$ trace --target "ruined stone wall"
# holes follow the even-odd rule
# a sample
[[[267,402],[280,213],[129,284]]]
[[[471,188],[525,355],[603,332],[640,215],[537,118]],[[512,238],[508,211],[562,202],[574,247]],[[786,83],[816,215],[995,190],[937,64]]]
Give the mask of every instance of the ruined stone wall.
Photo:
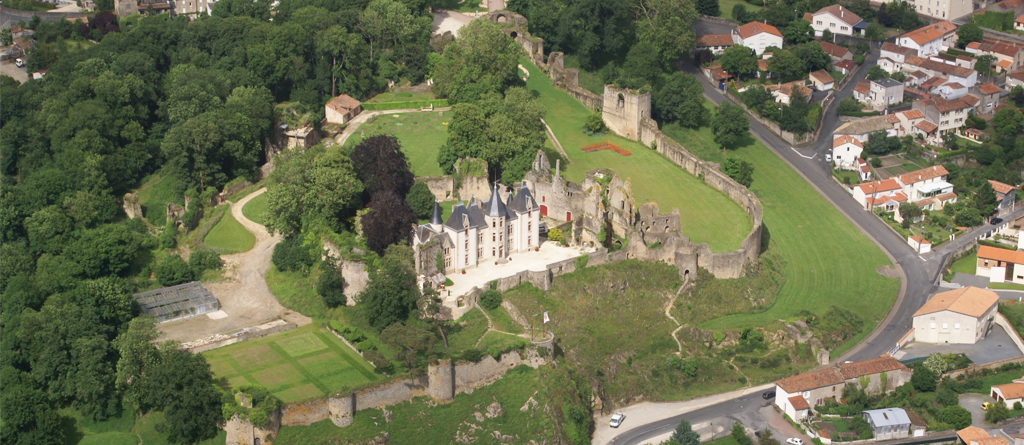
[[[616,88],[610,85],[605,85],[603,99],[602,118],[609,129],[619,135],[631,140],[640,140],[641,121],[650,118],[651,108],[651,92],[640,93],[625,89]]]
[[[407,379],[393,381],[369,388],[357,391],[353,395],[355,402],[356,411],[369,408],[377,408],[394,405],[413,398],[421,396],[428,395],[428,380],[426,376],[420,376]]]
[[[491,356],[486,354],[479,362],[474,363],[466,362],[460,362],[454,366],[454,384],[455,394],[464,393],[470,390],[486,386],[501,378],[505,372],[521,364],[530,364],[532,354],[534,359],[538,358],[533,351],[528,352],[526,359],[517,352],[513,351],[501,355],[498,361]]]
[[[452,401],[455,395],[456,371],[451,359],[440,359],[437,363],[429,364],[427,373],[428,379],[428,394],[434,400],[440,403],[447,403]]]
[[[449,176],[439,177],[425,177],[416,177],[415,181],[420,182],[424,182],[435,198],[439,202],[447,201],[453,199],[455,188],[455,179]]]
[[[329,417],[329,398],[323,398],[295,404],[286,405],[282,411],[281,421],[281,425],[286,426],[307,426],[313,423],[324,420]]]
[[[359,295],[365,289],[368,284],[369,277],[364,263],[357,261],[344,261],[341,265],[341,272],[344,279],[344,286],[343,291],[347,297],[349,306],[353,306],[357,302],[355,297]]]
[[[479,200],[488,199],[490,195],[491,191],[489,183],[486,177],[467,176],[462,178],[456,191],[455,197],[462,200],[467,201],[474,196]]]
[[[126,193],[123,198],[122,207],[128,218],[131,219],[138,217],[143,217],[143,215],[139,199],[135,193]]]

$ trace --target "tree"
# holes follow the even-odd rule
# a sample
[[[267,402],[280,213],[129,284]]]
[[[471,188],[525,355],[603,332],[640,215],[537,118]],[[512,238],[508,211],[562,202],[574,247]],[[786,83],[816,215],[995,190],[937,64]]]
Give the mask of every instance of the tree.
[[[419,219],[426,219],[430,217],[433,210],[433,205],[436,199],[427,185],[423,182],[416,182],[411,188],[405,199],[410,208]]]
[[[814,31],[810,23],[804,20],[794,20],[787,25],[782,31],[785,42],[791,45],[796,45],[805,43],[813,39]]]
[[[801,78],[807,74],[804,70],[803,62],[789,51],[780,50],[773,53],[772,58],[768,60],[768,70],[775,75],[782,78],[783,81]]]
[[[172,341],[164,344],[159,352],[160,364],[151,370],[151,375],[147,376],[146,384],[149,394],[154,400],[154,405],[161,407],[165,415],[165,428],[171,443],[181,442],[192,443],[212,438],[217,435],[217,424],[223,420],[222,411],[221,393],[213,383],[213,376],[209,365],[203,355],[181,349],[176,342]]]
[[[383,191],[391,191],[401,198],[405,197],[414,183],[414,178],[405,154],[401,149],[401,144],[395,136],[388,134],[379,134],[368,137],[355,146],[351,156],[357,177],[364,185],[364,199],[368,199]]]
[[[743,3],[739,3],[733,6],[732,12],[732,16],[735,21],[742,25],[750,21],[748,15],[747,9]]]
[[[1024,105],[1024,86],[1020,85],[1016,85],[1010,90],[1009,95],[1010,99],[1018,106]]]
[[[648,86],[654,85],[661,74],[661,61],[658,53],[659,47],[653,43],[641,41],[632,46],[627,54],[625,62],[622,67],[619,83],[628,88],[636,89]],[[717,5],[717,0],[700,0],[703,1],[714,1]]]
[[[696,5],[697,10],[699,14],[710,16],[719,16],[720,14],[719,0],[697,0]]]
[[[913,203],[908,202],[900,205],[898,210],[901,216],[905,220],[912,220],[922,215],[923,211],[919,206]]]
[[[831,57],[826,53],[822,49],[820,45],[817,41],[812,41],[798,46],[791,51],[803,64],[804,71],[809,72],[826,69],[831,66]]]
[[[972,21],[968,21],[968,22],[960,26],[957,31],[957,45],[959,48],[963,48],[968,44],[972,42],[981,42],[983,38],[983,32],[979,26]]]
[[[972,206],[977,209],[981,216],[986,216],[993,213],[997,205],[997,195],[989,182],[985,181],[976,191],[971,200]]]
[[[885,29],[877,24],[871,23],[866,27],[865,31],[865,35],[869,40],[876,41],[881,41],[885,40]]]
[[[957,393],[945,387],[939,390],[937,400],[939,404],[945,407],[958,406],[959,398]]]
[[[4,390],[0,395],[0,401],[4,405],[3,416],[4,428],[0,429],[0,439],[3,443],[57,445],[65,443],[64,433],[61,424],[61,417],[48,401],[45,393],[21,382],[5,380]]]
[[[189,266],[193,271],[194,276],[198,278],[202,276],[203,272],[210,270],[217,270],[221,268],[221,260],[219,255],[211,249],[199,249],[191,253],[189,259]]]
[[[110,224],[82,232],[78,240],[67,245],[64,250],[64,255],[81,267],[84,275],[91,278],[119,274],[129,267],[143,247],[144,236],[129,229],[125,224]]]
[[[604,123],[602,114],[599,112],[593,112],[588,115],[583,128],[584,132],[590,135],[599,135],[604,133],[608,130]]]
[[[0,29],[0,43],[4,46],[8,46],[12,45],[13,41],[13,37],[9,26],[6,28]]]
[[[722,172],[724,173],[744,186],[749,188],[752,183],[754,167],[752,163],[736,158],[731,157],[726,159],[722,166]]]
[[[322,299],[325,305],[329,308],[333,308],[346,305],[347,299],[344,293],[344,280],[336,265],[333,261],[326,261],[321,264],[322,272],[316,283],[316,289],[317,293]]]
[[[497,309],[497,307],[501,305],[502,301],[502,296],[501,292],[493,289],[488,289],[481,293],[480,298],[480,305],[486,309],[491,310]]]
[[[358,27],[370,45],[369,60],[374,60],[375,51],[384,51],[402,44],[413,38],[420,37],[429,31],[432,21],[429,17],[419,16],[414,16],[407,6],[397,1],[391,0],[372,0],[359,15]]]
[[[933,392],[936,387],[936,374],[926,367],[923,366],[915,368],[914,373],[911,379],[911,383],[915,390],[922,392]]]
[[[957,226],[968,227],[972,227],[981,224],[983,219],[977,208],[964,208],[956,213],[954,221]]]
[[[732,437],[741,445],[752,445],[752,441],[746,433],[744,426],[740,422],[735,422],[731,428],[730,432]]]
[[[379,269],[370,275],[366,289],[361,294],[359,300],[364,307],[365,314],[369,323],[374,329],[381,331],[388,326],[406,320],[414,308],[419,296],[419,292],[416,283],[416,276],[410,263],[413,256],[412,250],[406,246],[393,245],[388,248],[381,260]]]
[[[897,151],[902,147],[899,139],[887,137],[886,132],[884,131],[878,131],[870,134],[867,142],[865,145],[865,149],[868,153],[876,155],[882,155]]]
[[[712,120],[712,128],[715,142],[724,148],[734,145],[737,142],[749,131],[749,123],[742,108],[732,104],[727,101],[723,101],[714,112]]]
[[[868,80],[877,80],[888,77],[888,73],[882,67],[877,65],[874,65],[869,68],[867,75]]]
[[[309,248],[303,245],[303,238],[297,231],[289,234],[279,243],[274,246],[274,250],[271,257],[272,262],[279,271],[306,271],[314,263],[315,259]]]
[[[965,407],[957,405],[950,406],[947,406],[940,411],[939,412],[939,418],[942,420],[943,424],[949,424],[949,426],[957,430],[962,430],[971,426],[971,411],[968,411]]]
[[[861,111],[861,107],[855,99],[851,98],[845,98],[839,101],[839,105],[837,110],[839,114],[857,113]]]
[[[761,434],[758,440],[758,445],[779,445],[779,441],[773,438],[772,435],[771,429],[766,428]]]
[[[445,49],[442,58],[434,68],[434,79],[433,92],[440,97],[450,98],[455,103],[476,101],[488,92],[504,92],[507,88],[520,82],[518,68],[518,59],[523,50],[519,45],[494,24],[487,20],[480,20],[471,22],[459,30],[459,38]]]
[[[384,190],[375,194],[368,207],[371,210],[360,218],[363,232],[367,239],[366,243],[368,248],[382,255],[387,247],[395,243],[408,240],[410,228],[417,220],[415,215],[404,200],[393,190]]]
[[[700,445],[700,439],[699,434],[692,430],[691,425],[688,420],[684,418],[679,423],[670,437],[670,439],[675,441],[683,445]]]
[[[355,214],[356,210],[362,207],[361,195],[364,187],[357,177],[351,159],[346,156],[342,147],[334,146],[327,148],[320,144],[304,151],[287,151],[278,155],[275,161],[275,168],[268,178],[266,224],[269,229],[287,234],[300,229],[304,222],[324,221],[332,229],[340,232],[343,228],[342,222]]]
[[[696,128],[706,121],[709,113],[704,105],[703,88],[695,76],[691,74],[678,71],[672,75],[667,83],[654,95],[654,110],[662,122],[677,122],[681,125],[688,128]]]
[[[696,36],[693,27],[699,17],[694,2],[670,0],[644,0],[635,2],[638,10],[634,16],[639,18],[635,23],[637,37],[639,41],[647,42],[657,46],[664,66],[669,67],[678,59],[680,55],[688,53],[694,46]]]
[[[415,366],[417,354],[425,351],[431,348],[435,339],[434,335],[428,330],[421,326],[414,326],[401,323],[397,323],[389,326],[382,331],[380,337],[381,341],[395,350],[404,351],[404,361],[410,370]]]
[[[160,262],[154,271],[158,282],[164,286],[171,286],[194,281],[196,278],[192,268],[178,255],[171,255]]]
[[[978,71],[979,75],[987,76],[992,75],[992,69],[996,60],[994,56],[986,54],[978,56],[974,66],[974,70]]]
[[[719,60],[723,70],[741,77],[748,76],[757,69],[757,59],[753,50],[742,45],[733,45],[726,49],[721,56]],[[769,60],[769,62],[775,58]]]
[[[834,42],[834,36],[832,32],[828,29],[826,29],[822,32],[821,39],[819,39],[823,42]]]
[[[985,417],[986,422],[994,424],[1010,417],[1010,414],[1004,402],[997,401],[986,410]]]
[[[795,17],[795,9],[786,2],[777,2],[761,10],[762,18],[769,24],[780,28],[787,26]]]
[[[807,117],[810,110],[810,106],[801,89],[793,88],[789,103],[782,110],[779,120],[780,127],[784,130],[796,133],[802,133],[808,131]]]
[[[131,320],[127,330],[116,338],[113,343],[119,357],[116,368],[116,387],[136,410],[136,414],[142,415],[150,409],[149,394],[146,387],[146,380],[153,373],[155,368],[159,367],[160,359],[159,353],[153,342],[159,335],[156,326],[156,320],[150,316],[142,316]]]

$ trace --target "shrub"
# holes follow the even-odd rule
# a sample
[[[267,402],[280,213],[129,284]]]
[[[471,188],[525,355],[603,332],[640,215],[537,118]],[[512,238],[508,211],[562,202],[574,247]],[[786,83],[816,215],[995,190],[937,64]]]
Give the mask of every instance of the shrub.
[[[597,112],[595,112],[588,116],[584,126],[584,132],[591,135],[601,134],[607,131],[607,129],[603,121],[602,114]]]
[[[198,277],[206,270],[216,270],[221,268],[221,260],[219,254],[210,249],[199,249],[199,250],[192,252],[189,259],[189,265],[193,270],[195,276]]]
[[[559,242],[564,241],[564,235],[560,229],[556,228],[551,228],[547,233],[548,240],[555,242]]]
[[[168,222],[164,230],[160,233],[159,240],[161,246],[168,249],[174,248],[176,245],[176,237],[178,233],[177,227],[172,221],[168,221]]]
[[[911,382],[915,390],[922,392],[933,392],[936,387],[936,374],[925,366],[919,366],[914,368],[914,373],[911,379]]]
[[[500,291],[490,289],[483,292],[480,297],[480,305],[488,310],[493,310],[500,306],[502,302],[502,295]]]
[[[344,293],[344,280],[341,274],[333,264],[333,262],[324,262],[322,267],[323,271],[316,283],[316,291],[328,308],[332,308],[347,305],[347,298]]]
[[[938,392],[937,402],[945,407],[953,406],[957,406],[959,402],[958,394],[950,389],[944,387]]]
[[[853,112],[858,112],[862,110],[860,106],[855,99],[851,98],[845,98],[840,101],[837,111],[840,114],[848,113]]]
[[[874,167],[876,168],[881,167],[882,163],[880,159],[876,156],[871,156],[870,160],[870,164]]]
[[[461,355],[461,359],[471,362],[478,362],[484,355],[483,351],[475,348],[469,348],[462,351]]]
[[[405,198],[407,203],[419,219],[425,219],[430,218],[433,210],[433,205],[435,201],[435,197],[424,182],[416,182],[411,188]]]
[[[159,283],[164,286],[171,286],[188,282],[195,280],[192,268],[178,255],[172,255],[159,263],[155,270],[156,277]]]
[[[996,402],[991,406],[989,407],[985,414],[985,421],[991,423],[996,423],[1000,421],[1004,420],[1010,417],[1009,411],[1004,403],[1000,402]]]
[[[313,264],[314,259],[309,249],[302,245],[302,239],[297,233],[287,235],[284,240],[277,244],[274,249],[272,256],[272,262],[280,271],[294,271],[305,270]]]

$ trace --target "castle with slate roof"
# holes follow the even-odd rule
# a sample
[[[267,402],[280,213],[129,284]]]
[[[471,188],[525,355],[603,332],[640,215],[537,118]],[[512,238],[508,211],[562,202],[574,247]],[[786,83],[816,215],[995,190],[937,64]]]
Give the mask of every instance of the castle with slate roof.
[[[436,201],[429,224],[416,226],[413,235],[413,246],[417,254],[417,271],[421,273],[432,268],[431,256],[421,254],[421,250],[437,246],[442,251],[444,274],[471,268],[488,261],[504,261],[510,254],[528,251],[539,247],[539,229],[540,207],[527,187],[523,185],[509,192],[507,201],[503,201],[495,183],[489,200],[479,201],[473,198],[465,205],[460,202],[453,207],[451,214],[446,221],[442,221],[440,208]]]

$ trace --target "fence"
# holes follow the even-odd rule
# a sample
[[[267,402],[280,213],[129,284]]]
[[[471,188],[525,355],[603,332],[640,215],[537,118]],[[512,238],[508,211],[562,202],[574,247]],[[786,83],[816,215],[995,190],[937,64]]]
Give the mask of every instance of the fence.
[[[413,109],[432,106],[436,108],[441,107],[448,107],[450,102],[446,99],[434,99],[432,100],[396,102],[364,103],[360,106],[367,111],[381,111],[403,109]]]

